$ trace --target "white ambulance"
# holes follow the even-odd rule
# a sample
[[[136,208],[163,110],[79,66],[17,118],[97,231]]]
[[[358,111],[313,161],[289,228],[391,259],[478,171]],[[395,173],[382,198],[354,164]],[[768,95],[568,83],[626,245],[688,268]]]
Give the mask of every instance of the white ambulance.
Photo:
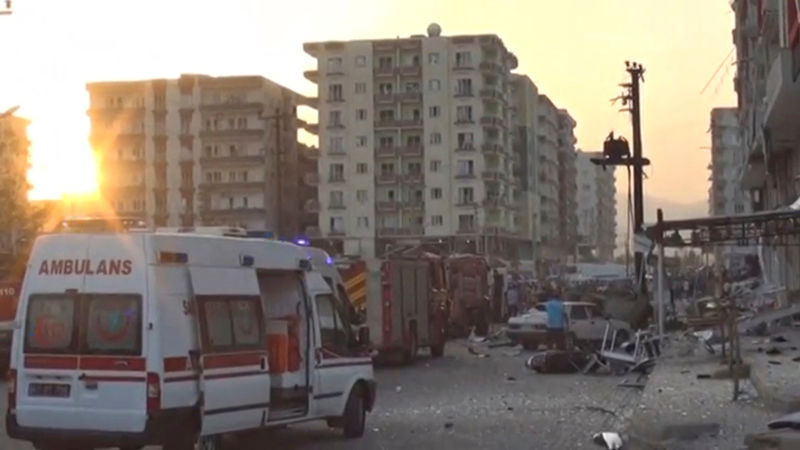
[[[376,402],[373,368],[366,346],[368,331],[355,336],[344,311],[303,247],[274,241],[178,233],[127,233],[59,234],[40,236],[34,244],[22,289],[14,334],[6,422],[9,437],[33,442],[37,449],[89,449],[111,447],[135,449],[148,445],[161,445],[166,449],[221,448],[224,435],[316,419],[327,420],[330,426],[342,428],[347,438],[363,435],[366,414]]]

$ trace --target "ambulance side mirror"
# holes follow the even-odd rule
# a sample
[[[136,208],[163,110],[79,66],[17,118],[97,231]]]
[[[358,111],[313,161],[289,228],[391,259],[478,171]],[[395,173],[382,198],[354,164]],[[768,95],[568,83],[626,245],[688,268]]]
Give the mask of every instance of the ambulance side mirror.
[[[360,345],[365,347],[369,346],[370,342],[370,332],[368,326],[361,326],[358,330],[358,341]]]

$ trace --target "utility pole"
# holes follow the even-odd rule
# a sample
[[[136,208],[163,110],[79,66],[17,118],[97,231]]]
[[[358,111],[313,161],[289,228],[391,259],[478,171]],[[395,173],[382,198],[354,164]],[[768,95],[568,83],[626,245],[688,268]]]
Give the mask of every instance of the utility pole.
[[[625,91],[612,101],[621,100],[625,111],[630,112],[632,121],[633,145],[633,154],[631,155],[627,140],[621,137],[615,138],[612,131],[604,143],[604,158],[593,158],[592,162],[604,167],[608,165],[619,165],[632,167],[633,189],[633,227],[634,236],[643,233],[644,216],[643,191],[643,168],[651,162],[642,156],[641,122],[640,111],[640,83],[644,81],[643,75],[645,70],[641,64],[634,62],[626,61],[625,66],[630,78],[630,82],[621,84]],[[641,294],[647,294],[647,287],[645,281],[645,259],[641,248],[635,248],[634,262],[636,281],[639,285]]]
[[[291,112],[282,112],[280,107],[276,107],[273,115],[269,116],[262,115],[261,119],[266,121],[275,120],[275,137],[276,155],[274,164],[275,169],[277,210],[276,211],[277,224],[275,232],[278,239],[285,238],[284,216],[283,211],[284,210],[282,190],[283,178],[282,174],[284,161],[285,149],[282,140],[282,136],[281,132],[283,120],[290,120],[295,118],[296,108],[292,108]]]

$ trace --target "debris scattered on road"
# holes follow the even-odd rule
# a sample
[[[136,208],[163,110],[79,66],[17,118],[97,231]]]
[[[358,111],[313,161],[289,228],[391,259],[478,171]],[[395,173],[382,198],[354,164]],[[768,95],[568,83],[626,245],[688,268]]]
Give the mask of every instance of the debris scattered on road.
[[[516,377],[512,376],[506,374],[505,376],[505,380],[511,382],[513,382],[517,380]]]
[[[795,362],[800,362],[800,356],[794,358],[792,358],[792,361]]]
[[[772,360],[768,360],[768,363],[774,365],[781,365],[782,363],[780,361]]]
[[[603,432],[594,434],[592,439],[594,443],[600,446],[604,446],[607,450],[617,450],[622,449],[623,445],[623,441],[619,433],[613,432]]]
[[[401,388],[403,387],[399,385],[395,387],[395,391],[399,393],[400,392],[401,392],[403,388]]]
[[[471,346],[468,346],[467,349],[470,354],[479,358],[488,358],[490,355],[488,353],[484,353],[480,352]]]
[[[699,374],[695,377],[698,379],[710,379],[712,378],[711,374]]]
[[[774,336],[769,339],[773,342],[780,343],[790,342],[786,338],[780,335],[776,335],[778,336]]]
[[[450,429],[454,427],[454,423],[452,422],[447,422],[444,424],[444,428],[446,429]]]
[[[767,349],[765,353],[768,355],[776,355],[781,354],[781,351],[776,347],[774,346]]]

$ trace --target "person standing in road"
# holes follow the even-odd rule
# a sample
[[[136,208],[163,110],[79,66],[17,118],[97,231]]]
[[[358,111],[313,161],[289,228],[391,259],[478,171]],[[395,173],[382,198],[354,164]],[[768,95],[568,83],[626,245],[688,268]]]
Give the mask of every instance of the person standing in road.
[[[566,329],[568,321],[565,308],[560,298],[557,290],[552,289],[548,300],[545,304],[547,319],[547,347],[550,349],[556,349],[563,350],[565,345]]]
[[[511,282],[506,292],[506,300],[509,317],[513,317],[518,314],[519,306],[519,292],[517,283]]]

